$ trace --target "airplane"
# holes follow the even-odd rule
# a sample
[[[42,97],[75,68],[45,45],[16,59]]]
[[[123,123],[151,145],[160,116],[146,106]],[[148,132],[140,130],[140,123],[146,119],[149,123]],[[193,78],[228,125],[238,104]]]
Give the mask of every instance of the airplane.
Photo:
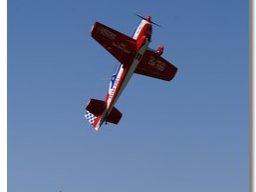
[[[91,36],[111,54],[117,59],[120,63],[115,73],[111,77],[107,94],[106,93],[105,101],[95,99],[91,99],[85,107],[86,111],[85,117],[97,132],[103,123],[108,123],[118,124],[123,114],[114,106],[124,89],[134,73],[168,81],[172,80],[177,72],[177,68],[161,56],[164,50],[164,46],[160,46],[155,50],[148,47],[151,40],[152,32],[152,24],[159,25],[151,21],[151,16],[144,17],[137,15],[142,19],[135,32],[132,38],[98,22],[95,22],[91,29]]]

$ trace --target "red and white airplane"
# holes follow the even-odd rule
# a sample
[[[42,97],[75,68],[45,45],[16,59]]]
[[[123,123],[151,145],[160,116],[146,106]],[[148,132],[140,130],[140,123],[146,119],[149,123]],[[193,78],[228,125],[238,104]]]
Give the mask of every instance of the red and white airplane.
[[[151,40],[152,30],[152,24],[156,24],[151,21],[151,17],[147,16],[146,18],[140,16],[142,19],[132,38],[128,36],[97,22],[92,27],[91,32],[91,36],[108,51],[120,62],[116,72],[111,77],[108,91],[106,96],[105,101],[93,99],[90,100],[86,107],[86,112],[85,117],[94,128],[98,130],[104,122],[108,122],[116,124],[120,121],[122,114],[119,110],[114,107],[117,100],[134,73],[148,76],[168,81],[172,80],[177,71],[177,68],[167,61],[161,56],[165,47],[159,46],[157,50],[150,49],[148,46]]]

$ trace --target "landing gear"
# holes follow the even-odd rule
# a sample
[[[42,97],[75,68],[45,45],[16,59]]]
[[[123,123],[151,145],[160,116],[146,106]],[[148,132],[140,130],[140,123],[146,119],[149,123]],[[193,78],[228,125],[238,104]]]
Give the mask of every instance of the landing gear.
[[[160,56],[162,55],[164,50],[164,46],[159,46],[156,51],[156,53],[159,57]]]

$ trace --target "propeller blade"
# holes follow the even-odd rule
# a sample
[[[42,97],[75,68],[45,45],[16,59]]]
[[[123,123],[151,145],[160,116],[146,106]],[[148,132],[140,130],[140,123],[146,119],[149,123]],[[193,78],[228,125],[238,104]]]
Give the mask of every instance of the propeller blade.
[[[159,27],[163,27],[162,26],[152,21],[148,21],[151,23]],[[135,15],[142,19],[146,20],[148,19],[140,15],[136,14]]]
[[[163,27],[162,26],[156,23],[151,21],[151,23],[159,27]]]
[[[146,20],[146,18],[140,15],[136,14],[135,15],[137,16],[145,20]]]

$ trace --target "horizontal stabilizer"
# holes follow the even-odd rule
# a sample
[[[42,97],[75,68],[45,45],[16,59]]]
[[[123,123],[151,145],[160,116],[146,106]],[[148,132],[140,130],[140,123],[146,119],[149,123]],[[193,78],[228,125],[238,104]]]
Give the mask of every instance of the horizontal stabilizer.
[[[93,127],[97,130],[98,130],[101,125],[104,121],[109,122],[114,124],[118,124],[122,116],[122,114],[119,110],[114,107],[112,109],[110,113],[105,117],[106,103],[105,101],[94,99],[90,99],[90,100],[85,108],[86,110],[85,118],[86,118]]]
[[[95,99],[91,99],[86,107],[86,110],[90,111],[90,113],[94,114],[96,116],[102,115],[102,114],[104,111],[106,107],[106,103],[104,101]]]
[[[118,124],[118,123],[120,120],[122,116],[122,114],[119,110],[114,107],[113,108],[110,113],[106,118],[106,121],[114,124]]]
[[[104,112],[106,107],[106,103],[103,101],[95,99],[91,99],[88,103],[86,107],[86,112],[85,117],[92,126],[97,130],[99,129],[98,125],[101,120],[101,117]]]

